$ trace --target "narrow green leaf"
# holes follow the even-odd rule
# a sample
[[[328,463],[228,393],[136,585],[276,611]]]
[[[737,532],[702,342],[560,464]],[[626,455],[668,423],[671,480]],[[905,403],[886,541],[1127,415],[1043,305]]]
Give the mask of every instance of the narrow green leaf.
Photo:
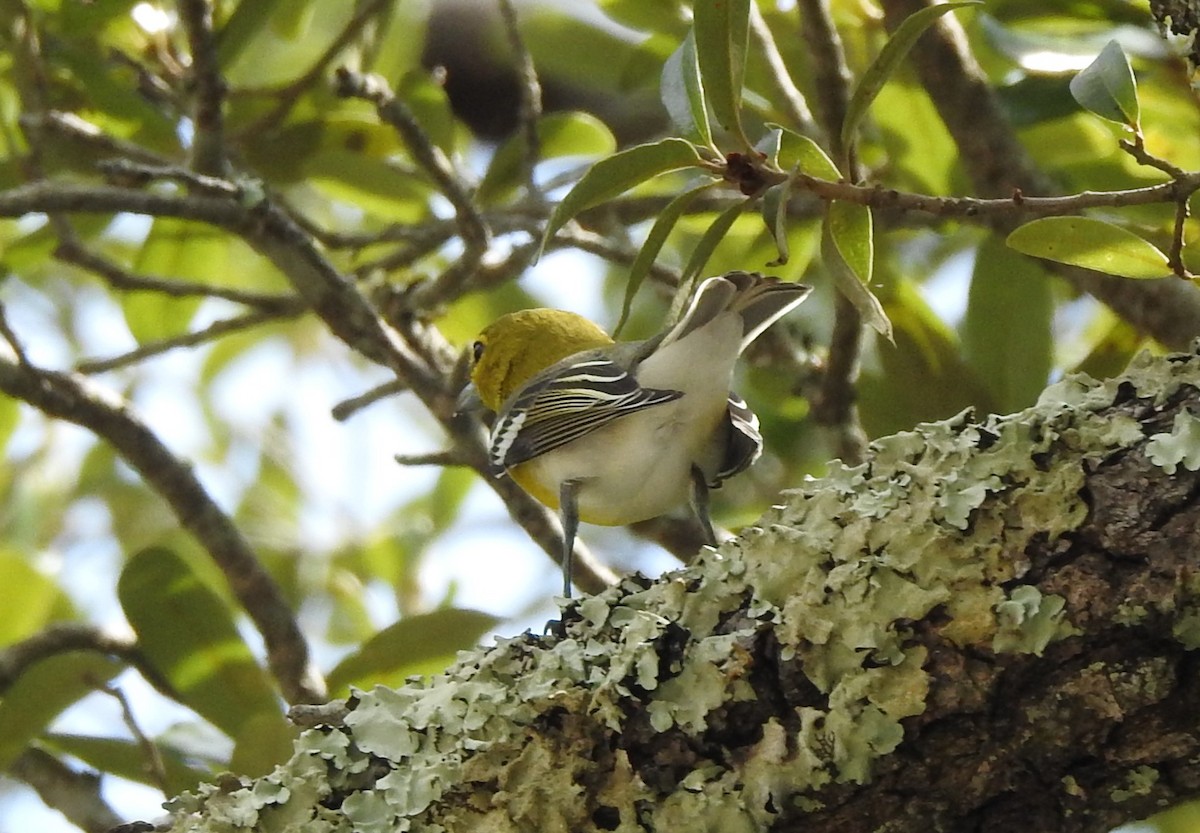
[[[1112,39],[1101,51],[1094,61],[1078,73],[1069,83],[1069,89],[1072,95],[1081,106],[1102,118],[1138,129],[1140,114],[1135,78],[1127,57],[1117,41]]]
[[[12,762],[25,748],[62,711],[118,674],[125,667],[122,663],[110,657],[88,652],[70,652],[51,656],[28,667],[5,691],[0,704],[0,771],[7,771]]]
[[[1050,283],[1041,264],[1006,247],[994,238],[987,238],[977,253],[962,329],[963,351],[967,360],[988,387],[1002,412],[1008,413],[1032,405],[1046,384],[1052,363],[1052,332],[1053,302]]]
[[[784,265],[788,262],[790,256],[787,235],[787,207],[791,194],[793,180],[790,178],[783,183],[767,190],[763,196],[761,209],[764,222],[776,245],[778,257],[767,264],[772,267]]]
[[[608,127],[596,117],[582,112],[550,113],[538,121],[537,128],[541,160],[572,156],[604,156],[616,150],[616,141]],[[477,190],[478,200],[488,204],[494,204],[507,198],[524,183],[524,169],[526,146],[524,135],[514,134],[497,149]]]
[[[695,41],[700,74],[710,107],[718,123],[742,142],[745,147],[751,146],[741,126],[740,111],[744,79],[750,0],[697,0],[693,8]]]
[[[1155,246],[1134,233],[1106,221],[1084,217],[1048,217],[1031,221],[1015,229],[1005,241],[1012,248],[1025,254],[1128,278],[1153,279],[1168,277],[1171,273],[1167,256]]]
[[[707,146],[712,144],[703,84],[700,74],[694,31],[690,30],[681,45],[664,63],[660,83],[660,97],[672,121],[684,135],[694,136]]]
[[[564,224],[584,210],[612,198],[641,183],[666,172],[697,166],[701,159],[696,147],[688,141],[677,138],[669,138],[662,141],[634,146],[595,163],[581,178],[556,207],[547,224],[541,243],[541,249]]]
[[[294,726],[270,713],[259,713],[244,723],[235,744],[229,767],[232,772],[251,777],[260,777],[269,774],[275,766],[287,760],[293,749],[298,733]]]
[[[822,226],[821,248],[822,258],[839,291],[850,300],[865,322],[891,342],[893,338],[891,323],[881,303],[862,280],[859,275],[846,261],[837,242],[829,220]]]
[[[959,0],[926,7],[907,17],[896,30],[864,73],[852,95],[841,131],[841,144],[847,154],[852,146],[856,132],[870,105],[901,62],[927,28],[935,22],[937,18],[957,8],[973,5],[981,5],[980,0]]]
[[[499,622],[498,618],[478,611],[459,609],[442,609],[429,613],[406,617],[376,634],[356,651],[345,658],[329,673],[327,680],[332,697],[344,694],[350,685],[400,684],[406,676],[443,670],[453,659],[456,652],[475,646],[480,637]]]
[[[873,269],[873,223],[870,209],[866,206],[838,200],[829,204],[826,223],[841,258],[864,286],[870,285]]]
[[[753,200],[741,200],[723,211],[705,231],[697,243],[683,271],[683,285],[692,284],[704,268],[716,247],[726,235],[736,220],[750,204]]]
[[[139,648],[170,682],[188,706],[235,739],[247,721],[259,714],[275,714],[278,720],[283,720],[278,701],[270,682],[236,629],[232,612],[180,556],[164,548],[149,548],[134,555],[127,563],[118,581],[118,594],[123,611],[138,636]]]
[[[669,202],[659,214],[648,234],[631,267],[626,286],[620,318],[614,330],[614,338],[618,335],[626,323],[631,312],[633,299],[657,257],[670,233],[696,196],[712,187],[717,183],[707,183],[679,195]]]

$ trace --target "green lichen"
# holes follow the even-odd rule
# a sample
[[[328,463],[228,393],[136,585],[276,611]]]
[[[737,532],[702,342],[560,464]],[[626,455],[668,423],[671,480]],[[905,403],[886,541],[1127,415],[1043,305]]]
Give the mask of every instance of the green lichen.
[[[1109,796],[1114,803],[1123,803],[1129,800],[1149,795],[1159,780],[1160,774],[1157,769],[1147,766],[1140,766],[1127,773],[1125,787],[1114,789]]]
[[[1168,433],[1157,433],[1152,436],[1146,446],[1147,455],[1152,463],[1161,468],[1168,474],[1174,475],[1180,465],[1190,471],[1200,470],[1200,418],[1184,411],[1175,415],[1172,430]]]
[[[819,809],[822,789],[833,783],[868,782],[876,761],[904,742],[904,719],[923,713],[930,685],[925,650],[913,641],[913,622],[933,622],[954,644],[998,652],[1035,653],[1074,632],[1062,599],[1026,581],[1026,556],[1035,535],[1047,541],[1079,527],[1089,511],[1080,494],[1089,462],[1145,441],[1137,421],[1109,411],[1123,384],[1152,402],[1163,402],[1186,383],[1200,388],[1200,361],[1137,360],[1129,377],[1105,383],[1073,377],[1047,390],[1034,409],[970,426],[962,416],[873,443],[868,465],[831,465],[828,476],[790,492],[760,522],[692,567],[647,586],[633,580],[576,604],[556,637],[501,639],[495,648],[464,653],[448,672],[402,688],[356,692],[343,724],[304,731],[289,762],[262,780],[207,785],[170,803],[178,831],[296,830],[320,831],[591,830],[590,806],[607,807],[619,833],[641,829],[755,831],[769,828],[783,808]],[[731,754],[705,758],[703,752],[718,711],[755,697],[756,647],[768,630],[781,663],[795,662],[822,699],[765,718],[759,735]],[[670,730],[695,760],[674,780],[655,780],[642,751],[623,743],[631,734]],[[1194,587],[1176,614],[1176,636],[1189,647],[1200,647],[1200,589]],[[1153,453],[1188,466],[1191,427],[1160,437]],[[1122,797],[1150,789],[1157,772],[1134,770]],[[1132,625],[1146,614],[1131,607],[1121,614]]]
[[[993,650],[999,653],[1030,653],[1040,656],[1051,642],[1079,632],[1064,619],[1065,599],[1056,595],[1043,595],[1034,585],[1022,585],[1015,588],[1010,596],[996,606],[997,630],[992,643]]]

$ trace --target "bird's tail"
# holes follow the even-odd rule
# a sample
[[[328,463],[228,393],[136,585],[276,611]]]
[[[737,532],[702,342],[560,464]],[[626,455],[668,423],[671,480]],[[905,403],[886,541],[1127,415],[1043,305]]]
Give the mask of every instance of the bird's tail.
[[[743,321],[742,351],[773,323],[803,301],[811,291],[811,287],[782,281],[776,278],[750,272],[734,271],[721,276],[705,279],[697,289],[685,314],[663,341],[663,345],[679,340],[708,323],[721,314],[730,311],[738,313]]]

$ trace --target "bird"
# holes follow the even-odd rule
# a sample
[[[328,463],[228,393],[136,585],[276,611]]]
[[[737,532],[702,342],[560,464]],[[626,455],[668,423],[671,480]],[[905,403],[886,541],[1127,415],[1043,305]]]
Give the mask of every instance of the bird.
[[[808,296],[812,288],[751,272],[735,271],[703,280],[693,292],[682,316],[655,336],[642,341],[616,342],[598,325],[574,312],[543,308],[518,311],[500,317],[482,331],[469,349],[470,381],[459,398],[460,412],[482,406],[495,414],[488,442],[488,461],[495,477],[510,476],[524,491],[560,515],[563,529],[563,596],[571,598],[573,545],[580,520],[601,525],[623,525],[657,517],[689,502],[711,547],[717,543],[708,508],[708,492],[751,465],[761,454],[763,442],[754,413],[730,387],[736,359],[754,339]]]

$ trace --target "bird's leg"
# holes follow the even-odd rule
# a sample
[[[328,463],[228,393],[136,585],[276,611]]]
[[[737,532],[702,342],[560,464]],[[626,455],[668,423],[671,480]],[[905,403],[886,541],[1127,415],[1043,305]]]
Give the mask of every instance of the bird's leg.
[[[577,496],[579,481],[573,480],[567,480],[562,483],[559,497],[561,518],[563,529],[563,549],[561,562],[563,578],[563,596],[571,599],[572,591],[572,567],[574,543],[578,526],[578,517]]]
[[[691,469],[691,503],[693,511],[702,525],[707,544],[712,547],[716,547],[718,543],[709,513],[709,497],[707,480],[703,472],[694,464]]]

